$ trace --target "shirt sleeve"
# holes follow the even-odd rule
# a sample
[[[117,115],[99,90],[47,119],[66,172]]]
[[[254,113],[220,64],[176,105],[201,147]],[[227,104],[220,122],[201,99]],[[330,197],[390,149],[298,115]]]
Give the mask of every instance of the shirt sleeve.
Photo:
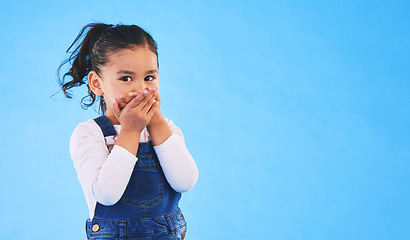
[[[178,192],[187,192],[193,188],[198,178],[199,173],[196,164],[185,145],[184,137],[181,131],[171,120],[167,120],[170,127],[173,133],[165,142],[158,146],[154,146],[154,149],[157,155],[159,160],[165,176],[168,182],[173,189]]]
[[[109,152],[105,144],[103,135],[97,124],[94,124],[89,121],[81,124],[75,129],[71,137],[70,144],[70,151],[79,180],[85,194],[90,196],[103,205],[113,205],[120,199],[124,192],[131,176],[137,157],[133,155],[123,148],[117,145]]]

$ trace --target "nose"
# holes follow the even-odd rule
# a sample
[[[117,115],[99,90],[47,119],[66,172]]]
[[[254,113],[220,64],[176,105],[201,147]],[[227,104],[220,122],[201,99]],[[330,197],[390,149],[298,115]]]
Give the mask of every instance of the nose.
[[[139,83],[135,84],[133,91],[137,93],[137,94],[141,92],[145,89],[149,89],[148,88],[145,83]]]

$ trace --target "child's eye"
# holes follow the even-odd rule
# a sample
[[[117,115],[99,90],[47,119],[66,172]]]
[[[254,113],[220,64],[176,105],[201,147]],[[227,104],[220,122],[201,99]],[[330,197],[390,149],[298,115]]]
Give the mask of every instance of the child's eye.
[[[132,78],[129,76],[124,76],[126,77],[122,77],[120,80],[128,82],[128,81],[132,81]]]
[[[144,81],[153,81],[155,78],[152,76],[148,76],[144,78]]]

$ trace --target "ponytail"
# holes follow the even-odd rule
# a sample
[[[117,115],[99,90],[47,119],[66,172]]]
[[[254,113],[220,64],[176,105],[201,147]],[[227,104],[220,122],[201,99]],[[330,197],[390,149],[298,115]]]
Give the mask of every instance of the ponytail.
[[[72,98],[71,88],[87,84],[88,94],[82,98],[81,103],[83,109],[86,109],[94,104],[98,98],[100,102],[99,110],[103,115],[106,110],[106,105],[103,97],[96,96],[91,90],[88,84],[88,75],[90,71],[94,71],[101,77],[100,69],[108,62],[108,54],[123,49],[146,45],[158,58],[157,45],[153,38],[141,28],[135,25],[109,25],[101,23],[91,23],[84,26],[66,52],[71,54],[68,58],[62,62],[58,69],[59,80],[59,84],[63,91],[64,95],[68,98]],[[70,69],[60,79],[60,74],[61,68],[66,64],[70,64]],[[67,77],[72,77],[71,81],[66,80]],[[73,51],[70,50],[75,47]]]

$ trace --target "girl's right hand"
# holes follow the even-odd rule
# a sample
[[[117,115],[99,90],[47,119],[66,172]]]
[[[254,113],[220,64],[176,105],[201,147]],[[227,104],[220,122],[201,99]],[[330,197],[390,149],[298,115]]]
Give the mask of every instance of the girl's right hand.
[[[159,105],[159,102],[155,99],[158,93],[157,89],[145,89],[133,98],[124,106],[125,102],[120,102],[116,99],[114,99],[113,104],[113,112],[115,116],[121,124],[122,131],[135,131],[140,133],[146,126],[152,117]]]

